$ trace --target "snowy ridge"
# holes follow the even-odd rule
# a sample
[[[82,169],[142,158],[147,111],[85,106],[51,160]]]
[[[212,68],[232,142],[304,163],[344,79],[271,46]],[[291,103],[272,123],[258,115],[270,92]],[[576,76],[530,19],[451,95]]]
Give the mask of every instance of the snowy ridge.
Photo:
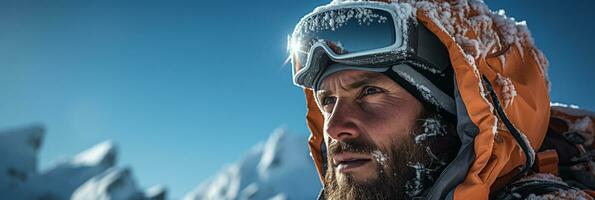
[[[117,149],[112,141],[105,141],[79,154],[72,160],[71,164],[90,165],[101,165],[99,164],[111,165],[115,164],[115,157],[117,153]]]
[[[36,175],[37,167],[37,154],[42,142],[44,134],[44,128],[40,125],[32,125],[25,128],[19,129],[0,130],[0,158],[2,158],[2,162],[0,162],[0,191],[1,199],[25,199],[28,195],[25,188],[25,185],[30,178]]]
[[[552,110],[554,110],[572,115],[579,116],[588,116],[594,118],[595,118],[595,112],[590,111],[585,109],[581,109],[579,106],[571,104],[566,104],[558,102],[551,102],[550,105]]]
[[[110,141],[103,142],[68,159],[59,161],[49,168],[38,171],[37,166],[37,155],[44,136],[44,129],[40,124],[27,127],[9,130],[0,130],[0,158],[4,158],[0,164],[0,199],[21,199],[25,200],[42,199],[70,199],[74,200],[91,199],[137,199],[162,200],[167,198],[166,188],[161,185],[154,186],[144,190],[140,189],[129,167],[117,167],[118,147],[114,142]],[[315,199],[321,187],[318,177],[307,148],[307,138],[290,134],[282,129],[278,129],[264,142],[256,145],[238,162],[227,166],[211,179],[201,184],[197,189],[186,195],[185,199],[230,199],[272,199],[276,200],[297,199]]]
[[[148,200],[161,200],[166,199],[167,190],[165,186],[163,185],[154,185],[156,186],[152,186],[145,190],[145,198]]]
[[[89,180],[79,187],[73,194],[71,200],[78,200],[93,199],[98,200],[121,199],[142,199],[144,194],[136,189],[137,186],[135,181],[131,178],[131,174],[129,168],[111,168]]]
[[[37,155],[44,136],[44,128],[40,125],[33,125],[24,128],[0,131],[0,157],[2,161],[0,165],[0,199],[20,199],[24,200],[35,199],[131,199],[129,197],[136,199],[148,199],[157,200],[166,198],[164,187],[156,188],[145,193],[138,188],[132,177],[131,171],[127,168],[116,167],[117,155],[117,147],[113,142],[107,141],[99,144],[75,156],[69,160],[63,160],[40,172],[37,171]]]
[[[116,147],[110,142],[104,142],[89,149],[77,155],[71,160],[67,160],[59,162],[53,166],[32,178],[32,180],[27,184],[36,191],[43,193],[42,196],[50,196],[57,199],[69,199],[74,190],[75,190],[86,181],[115,165],[116,161]],[[86,161],[93,161],[95,162],[79,163],[80,159],[86,159]]]
[[[287,133],[282,129],[277,129],[269,138],[265,143],[260,143],[256,145],[238,162],[230,165],[226,167],[215,176],[199,185],[196,189],[185,196],[184,200],[205,200],[268,199],[284,200],[285,199],[315,199],[321,187],[319,180],[310,157],[308,153],[306,137],[300,137]]]

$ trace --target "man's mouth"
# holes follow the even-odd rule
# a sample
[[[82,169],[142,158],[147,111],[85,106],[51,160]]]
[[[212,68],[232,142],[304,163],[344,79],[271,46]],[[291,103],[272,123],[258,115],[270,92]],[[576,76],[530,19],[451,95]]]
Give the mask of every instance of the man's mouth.
[[[373,160],[367,155],[356,154],[348,153],[341,153],[334,156],[333,157],[333,163],[336,167],[337,172],[342,173],[346,173],[357,168],[362,166],[368,163]]]

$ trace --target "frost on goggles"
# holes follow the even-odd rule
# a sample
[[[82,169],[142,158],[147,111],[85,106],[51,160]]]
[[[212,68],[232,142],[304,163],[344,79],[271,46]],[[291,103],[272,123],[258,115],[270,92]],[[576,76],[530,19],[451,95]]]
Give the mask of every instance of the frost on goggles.
[[[294,72],[301,70],[307,62],[309,52],[314,44],[321,43],[325,45],[337,55],[343,55],[377,49],[387,47],[393,45],[396,39],[395,26],[392,14],[386,11],[372,8],[360,8],[342,8],[329,10],[309,16],[302,20],[296,29],[289,42],[289,47],[293,62]]]

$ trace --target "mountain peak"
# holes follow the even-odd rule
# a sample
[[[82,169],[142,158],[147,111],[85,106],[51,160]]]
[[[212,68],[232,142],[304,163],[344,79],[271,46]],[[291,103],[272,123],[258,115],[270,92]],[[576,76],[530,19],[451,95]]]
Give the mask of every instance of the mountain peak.
[[[1,160],[0,165],[0,183],[20,184],[31,178],[37,172],[37,153],[42,143],[45,129],[40,125],[30,125],[30,126],[19,128],[0,130],[0,156]]]
[[[290,134],[284,128],[277,128],[270,136],[265,143],[258,143],[239,161],[230,165],[225,168],[212,178],[199,185],[199,187],[187,195],[184,199],[189,200],[200,199],[204,200],[217,199],[224,199],[228,200],[237,199],[285,199],[285,197],[291,197],[297,199],[314,199],[320,188],[320,184],[313,164],[308,152],[307,144],[307,140],[305,136]]]
[[[117,147],[113,141],[109,140],[96,145],[89,149],[85,151],[80,153],[73,158],[72,163],[77,164],[83,165],[92,166],[103,164],[108,166],[112,166],[115,164],[117,157],[116,158],[117,152]]]

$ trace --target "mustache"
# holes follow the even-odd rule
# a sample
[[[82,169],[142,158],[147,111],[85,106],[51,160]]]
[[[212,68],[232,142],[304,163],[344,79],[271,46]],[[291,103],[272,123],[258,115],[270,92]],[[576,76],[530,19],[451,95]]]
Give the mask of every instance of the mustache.
[[[372,153],[375,150],[379,149],[377,145],[370,141],[361,139],[356,139],[354,140],[340,141],[334,140],[336,141],[331,141],[330,145],[329,143],[328,153],[330,156],[344,152]]]

